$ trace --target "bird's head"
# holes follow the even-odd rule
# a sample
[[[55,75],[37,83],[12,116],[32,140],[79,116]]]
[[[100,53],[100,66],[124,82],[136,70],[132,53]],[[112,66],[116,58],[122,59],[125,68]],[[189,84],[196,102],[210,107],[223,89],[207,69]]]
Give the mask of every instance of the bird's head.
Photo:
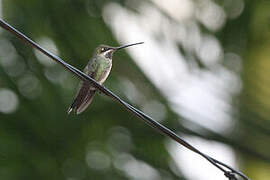
[[[112,59],[113,53],[121,49],[136,45],[141,44],[143,44],[143,42],[141,42],[137,43],[129,44],[117,47],[113,47],[105,45],[101,45],[97,47],[96,52],[97,55],[101,55],[105,57],[105,58],[109,58]]]

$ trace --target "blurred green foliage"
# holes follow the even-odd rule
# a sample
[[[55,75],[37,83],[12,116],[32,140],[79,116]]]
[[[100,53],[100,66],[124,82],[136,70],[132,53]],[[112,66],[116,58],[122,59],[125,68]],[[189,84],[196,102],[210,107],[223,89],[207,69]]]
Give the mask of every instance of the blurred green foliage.
[[[74,115],[68,116],[66,111],[73,98],[79,81],[60,66],[49,62],[31,48],[12,35],[1,30],[0,41],[0,84],[2,101],[0,117],[0,179],[8,180],[25,179],[66,179],[70,180],[85,179],[136,179],[132,175],[132,170],[125,170],[124,163],[130,163],[130,168],[138,173],[132,163],[138,163],[155,177],[157,171],[161,179],[186,179],[173,163],[164,142],[167,138],[160,135],[145,125],[115,102],[103,95],[97,95],[87,111],[78,116]],[[243,68],[240,75],[243,85],[241,92],[234,98],[233,107],[240,112],[234,116],[235,127],[229,135],[221,135],[192,122],[186,120],[175,113],[161,93],[142,72],[124,51],[117,54],[113,63],[113,71],[104,85],[128,101],[125,84],[132,84],[142,97],[140,101],[147,102],[154,101],[163,104],[167,112],[164,124],[173,130],[227,144],[235,150],[238,156],[239,164],[243,171],[253,179],[265,179],[269,178],[270,147],[269,142],[270,131],[269,112],[270,107],[269,80],[269,40],[269,15],[270,3],[266,1],[251,1],[245,0],[245,9],[239,18],[229,20],[220,30],[213,32],[209,31],[201,24],[200,30],[216,36],[226,52],[230,51],[239,54],[242,58]],[[110,28],[106,25],[102,16],[102,9],[109,1],[91,0],[24,0],[2,0],[2,16],[9,23],[45,47],[53,43],[57,50],[56,54],[79,69],[83,69],[97,44],[118,45]],[[120,0],[110,1],[115,2],[138,13],[135,9],[125,5],[130,1]],[[226,12],[231,10],[225,2],[217,2]],[[205,66],[198,57],[197,61],[202,71],[212,71],[204,68]],[[194,127],[194,131],[181,124],[181,121]],[[191,53],[180,47],[179,50],[187,56]],[[221,65],[234,69],[224,60]],[[132,4],[139,4],[144,1],[138,1],[133,0]],[[140,103],[130,102],[141,108]]]

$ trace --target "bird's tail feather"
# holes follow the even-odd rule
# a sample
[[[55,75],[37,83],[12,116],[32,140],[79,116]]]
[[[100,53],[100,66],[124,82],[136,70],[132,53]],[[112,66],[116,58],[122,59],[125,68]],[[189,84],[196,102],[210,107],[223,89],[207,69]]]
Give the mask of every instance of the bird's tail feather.
[[[92,89],[94,88],[88,84],[83,82],[80,89],[79,90],[73,102],[69,108],[68,107],[67,113],[69,114],[73,111],[77,113],[78,114],[84,111],[89,105],[92,101],[94,95],[96,91],[96,89]]]
[[[96,92],[96,90],[89,90],[88,94],[87,95],[81,105],[77,107],[76,113],[79,114],[85,110],[89,105],[91,103]]]

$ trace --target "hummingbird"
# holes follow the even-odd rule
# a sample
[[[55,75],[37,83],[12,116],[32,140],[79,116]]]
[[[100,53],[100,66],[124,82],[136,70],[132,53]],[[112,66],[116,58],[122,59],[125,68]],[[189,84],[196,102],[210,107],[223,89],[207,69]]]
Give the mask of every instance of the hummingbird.
[[[83,71],[86,74],[95,80],[100,84],[102,85],[107,78],[111,70],[112,66],[112,59],[114,52],[115,52],[121,49],[140,44],[143,44],[143,42],[138,42],[140,43],[136,43],[124,45],[117,47],[113,47],[106,45],[101,45],[96,48],[92,56]],[[73,111],[77,114],[79,114],[85,110],[89,105],[92,101],[95,94],[97,90],[95,87],[86,82],[82,81],[81,80],[77,93],[76,97],[75,97],[73,102],[69,108],[68,107],[67,113],[69,114]]]

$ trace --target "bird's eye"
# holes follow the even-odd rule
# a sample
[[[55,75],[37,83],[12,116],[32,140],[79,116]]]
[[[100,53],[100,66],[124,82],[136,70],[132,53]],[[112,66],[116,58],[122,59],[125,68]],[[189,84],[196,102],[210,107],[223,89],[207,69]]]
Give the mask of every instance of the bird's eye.
[[[101,51],[104,52],[105,50],[105,48],[102,48]]]

